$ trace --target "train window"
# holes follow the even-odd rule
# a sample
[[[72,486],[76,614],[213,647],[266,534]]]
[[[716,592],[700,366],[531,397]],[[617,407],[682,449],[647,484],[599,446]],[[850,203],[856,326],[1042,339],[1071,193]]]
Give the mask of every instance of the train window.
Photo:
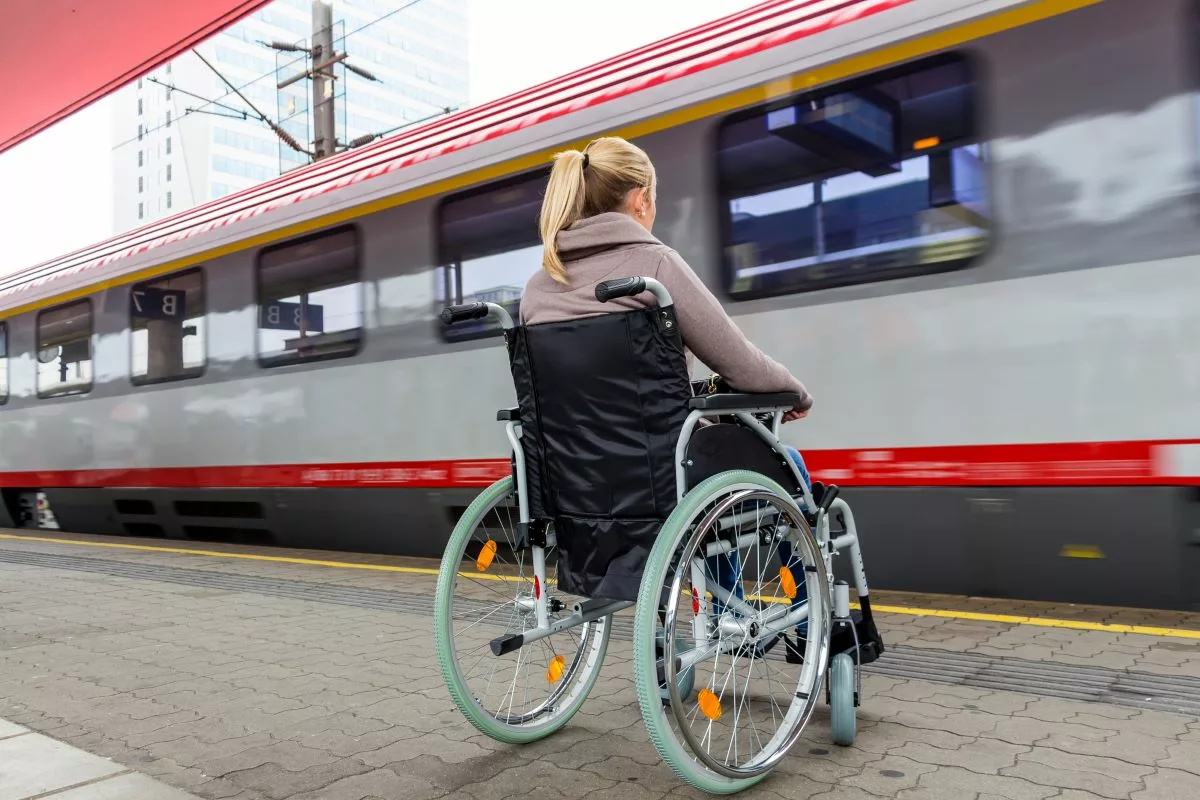
[[[520,297],[528,280],[541,266],[541,246],[537,222],[549,169],[542,169],[449,197],[440,205],[438,227],[439,269],[436,295],[439,310],[446,305],[485,301],[503,305],[517,320]],[[448,341],[490,335],[500,330],[497,323],[486,320],[439,329]]]
[[[7,336],[7,323],[0,321],[0,404],[7,402],[9,393],[8,378],[8,359]]]
[[[89,392],[93,384],[92,344],[93,322],[92,304],[90,300],[82,300],[40,312],[37,318],[37,389],[39,397],[52,397]]]
[[[257,271],[258,289],[258,351],[261,364],[266,367],[356,355],[362,339],[363,291],[358,254],[358,234],[356,228],[341,228],[266,248],[259,255]]]
[[[130,293],[130,318],[132,357],[131,377],[135,386],[197,377],[203,373],[205,362],[205,306],[204,277],[201,268],[194,268],[152,281],[134,284]]]
[[[718,177],[723,219],[723,246],[728,290],[734,298],[745,299],[961,268],[986,248],[990,224],[985,146],[980,143],[975,120],[973,74],[965,57],[949,53],[813,93],[801,93],[730,117],[723,122],[718,133]]]

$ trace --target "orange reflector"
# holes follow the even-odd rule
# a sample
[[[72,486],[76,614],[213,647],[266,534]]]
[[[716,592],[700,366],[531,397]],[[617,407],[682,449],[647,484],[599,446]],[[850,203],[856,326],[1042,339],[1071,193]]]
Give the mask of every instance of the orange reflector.
[[[484,571],[489,568],[494,558],[497,549],[497,545],[495,541],[489,539],[483,546],[479,555],[476,561],[476,566],[479,571]]]
[[[935,136],[920,139],[914,142],[913,149],[918,150],[926,149],[934,147],[940,144],[940,138]]]
[[[552,660],[546,673],[546,679],[548,683],[555,683],[561,679],[565,670],[565,660],[561,655],[557,655]]]
[[[715,720],[719,718],[722,712],[720,701],[712,691],[706,687],[701,689],[698,695],[698,704],[701,711],[705,716],[711,720]]]
[[[794,599],[797,594],[797,585],[794,577],[789,567],[785,566],[780,567],[780,578],[783,591],[787,598]]]

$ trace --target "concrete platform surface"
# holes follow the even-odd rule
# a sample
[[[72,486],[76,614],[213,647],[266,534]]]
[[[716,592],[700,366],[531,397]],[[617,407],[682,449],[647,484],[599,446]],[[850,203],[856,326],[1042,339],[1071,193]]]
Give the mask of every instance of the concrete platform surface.
[[[433,649],[432,608],[436,562],[56,534],[39,538],[0,538],[0,716],[206,799],[297,800],[573,798],[635,800],[705,797],[683,783],[657,758],[634,699],[629,621],[618,617],[602,674],[582,710],[560,732],[532,746],[507,746],[476,733],[448,697]],[[875,602],[901,609],[877,615],[889,651],[865,670],[858,739],[849,749],[831,744],[828,709],[821,705],[790,755],[767,780],[738,797],[840,800],[1193,800],[1200,797],[1200,626],[1192,616],[986,601],[986,610],[967,597],[944,603],[958,616],[934,614],[939,599],[879,595]],[[1013,614],[1034,618],[1039,624],[1002,621]]]
[[[99,757],[4,720],[0,720],[0,800],[157,800],[195,800],[195,796],[134,772],[106,758]]]

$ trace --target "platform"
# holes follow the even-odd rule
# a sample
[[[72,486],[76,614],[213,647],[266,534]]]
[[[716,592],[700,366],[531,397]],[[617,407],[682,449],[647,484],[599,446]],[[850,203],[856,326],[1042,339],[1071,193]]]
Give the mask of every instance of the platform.
[[[524,748],[500,744],[475,732],[449,700],[434,653],[431,624],[436,562],[339,553],[0,531],[0,717],[201,798],[348,799],[369,798],[586,798],[590,800],[700,797],[660,762],[642,723],[633,688],[629,620],[619,618],[600,679],[582,710],[558,735]],[[1200,615],[876,593],[874,597],[888,652],[866,668],[858,740],[848,749],[830,743],[827,706],[819,706],[802,740],[772,776],[739,797],[924,800],[1192,800],[1200,796]]]

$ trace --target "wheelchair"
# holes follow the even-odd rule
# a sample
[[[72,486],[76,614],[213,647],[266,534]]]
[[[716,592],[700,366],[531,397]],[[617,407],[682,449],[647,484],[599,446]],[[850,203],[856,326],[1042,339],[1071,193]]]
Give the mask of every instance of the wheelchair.
[[[794,746],[822,697],[830,707],[832,738],[840,746],[854,743],[861,684],[859,668],[884,652],[873,618],[854,516],[835,485],[808,484],[778,438],[782,417],[799,400],[794,394],[694,394],[670,293],[652,278],[628,278],[598,283],[594,295],[603,302],[650,292],[658,303],[645,308],[532,326],[516,325],[504,307],[486,302],[448,307],[440,314],[444,325],[490,320],[502,326],[519,405],[497,412],[512,449],[511,472],[472,501],[453,529],[439,571],[435,602],[435,643],[441,670],[453,702],[478,730],[503,743],[531,743],[558,731],[580,709],[596,682],[615,627],[631,639],[634,681],[641,714],[658,754],[682,780],[703,791],[725,795],[746,789],[766,777]],[[859,609],[851,610],[849,584],[834,577],[834,557],[847,551]]]

